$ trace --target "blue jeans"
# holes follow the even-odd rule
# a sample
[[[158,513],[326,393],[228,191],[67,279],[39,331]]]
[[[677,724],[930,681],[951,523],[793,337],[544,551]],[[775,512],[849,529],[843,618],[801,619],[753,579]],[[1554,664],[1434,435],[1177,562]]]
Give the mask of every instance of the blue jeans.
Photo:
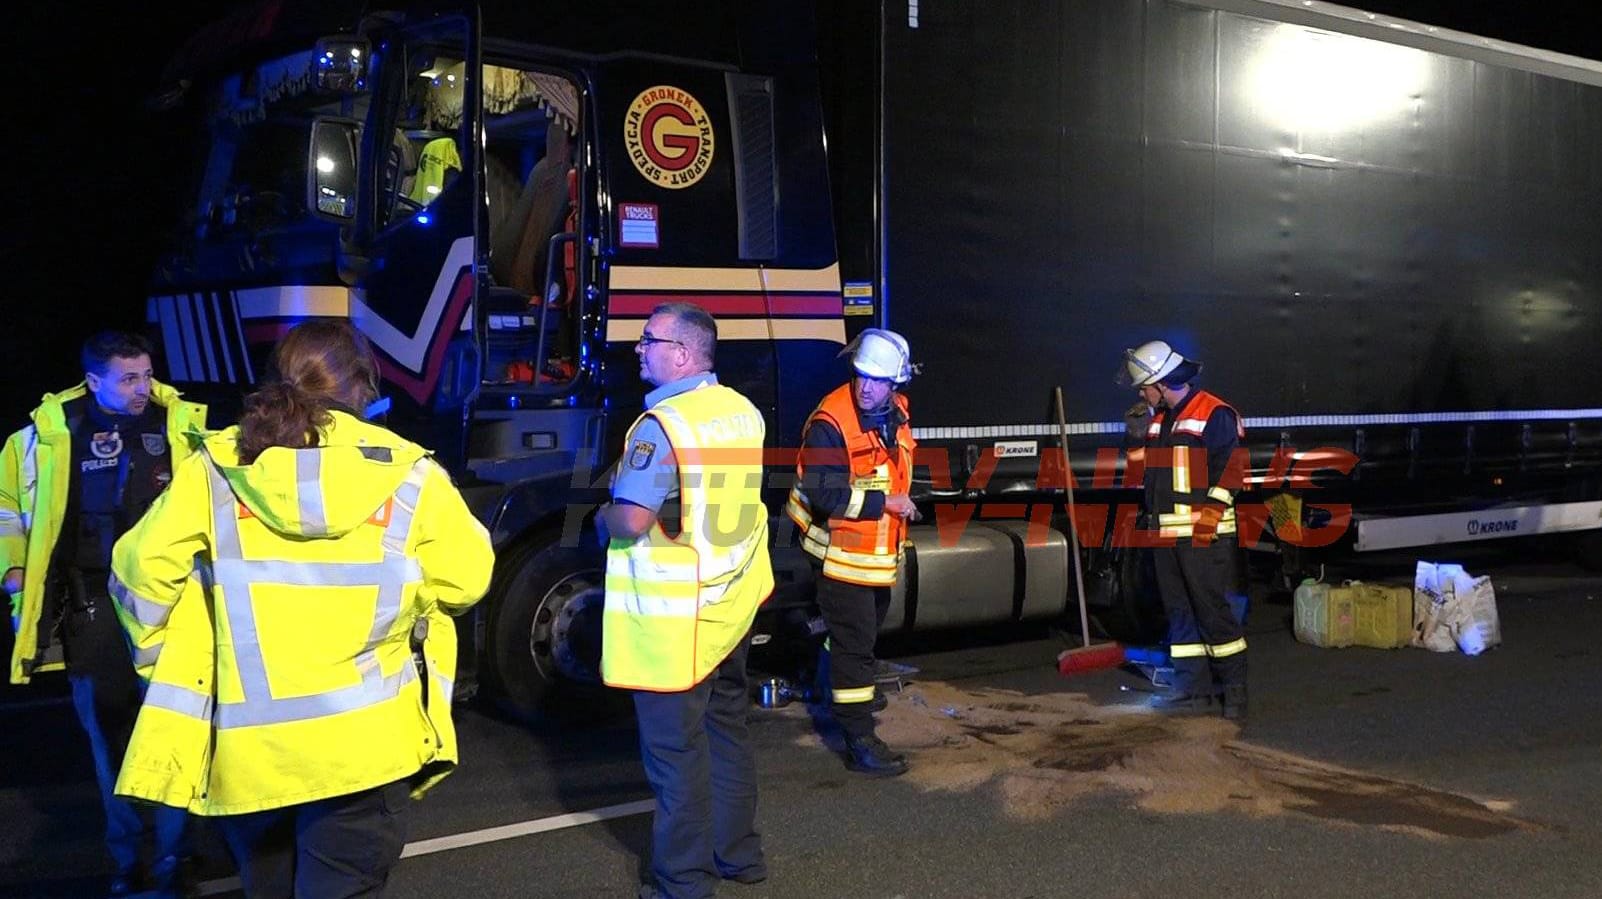
[[[139,866],[141,843],[147,826],[139,807],[113,793],[140,698],[138,689],[130,695],[96,676],[88,674],[69,674],[73,703],[81,725],[89,739],[106,821],[105,842],[120,872],[131,872]],[[155,840],[154,867],[166,874],[171,865],[166,860],[188,855],[186,810],[165,806],[154,806],[150,814],[150,826]]]

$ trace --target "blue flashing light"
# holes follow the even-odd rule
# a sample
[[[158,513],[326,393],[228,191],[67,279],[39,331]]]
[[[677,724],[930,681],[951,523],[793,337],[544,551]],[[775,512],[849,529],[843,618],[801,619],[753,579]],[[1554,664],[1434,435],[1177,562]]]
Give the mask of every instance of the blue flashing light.
[[[521,398],[517,395],[514,394],[509,396],[507,401],[509,408],[514,409],[519,408],[521,404]]]
[[[416,221],[423,225],[429,225],[431,222],[431,216],[426,213],[421,213],[416,216]]]

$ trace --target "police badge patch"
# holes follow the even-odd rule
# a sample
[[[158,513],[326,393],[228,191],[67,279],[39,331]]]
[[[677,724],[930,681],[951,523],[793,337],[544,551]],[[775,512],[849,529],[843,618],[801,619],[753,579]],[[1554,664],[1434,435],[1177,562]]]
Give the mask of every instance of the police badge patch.
[[[123,446],[121,433],[114,431],[98,432],[94,433],[90,442],[91,452],[96,459],[114,459],[121,453]]]
[[[634,470],[644,470],[650,465],[656,448],[655,443],[641,440],[635,442],[628,458],[628,466]]]
[[[143,448],[147,454],[155,456],[163,455],[166,451],[166,442],[164,436],[159,433],[143,433],[141,436]]]

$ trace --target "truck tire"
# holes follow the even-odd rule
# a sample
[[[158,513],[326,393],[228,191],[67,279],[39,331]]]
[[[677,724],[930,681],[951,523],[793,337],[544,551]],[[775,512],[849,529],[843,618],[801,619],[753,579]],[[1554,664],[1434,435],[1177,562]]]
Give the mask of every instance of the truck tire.
[[[522,722],[536,722],[565,707],[578,707],[579,694],[592,694],[600,689],[599,666],[604,588],[603,561],[598,553],[543,543],[530,543],[513,550],[499,566],[497,584],[491,596],[487,643],[488,680],[495,705],[504,713]]]
[[[1086,573],[1086,590],[1094,624],[1113,640],[1129,645],[1155,645],[1166,641],[1167,621],[1157,589],[1149,551],[1123,547],[1110,553],[1100,553]]]

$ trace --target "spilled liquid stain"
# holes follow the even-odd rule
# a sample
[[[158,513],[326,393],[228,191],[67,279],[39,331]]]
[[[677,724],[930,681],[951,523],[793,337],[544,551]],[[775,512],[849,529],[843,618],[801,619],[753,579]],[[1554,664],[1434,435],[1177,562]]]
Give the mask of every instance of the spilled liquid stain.
[[[1482,839],[1514,832],[1544,830],[1543,825],[1509,814],[1506,802],[1491,803],[1240,742],[1236,725],[1212,717],[1163,717],[1138,706],[1099,706],[1076,694],[1024,695],[1008,691],[968,690],[929,681],[912,686],[893,697],[888,709],[879,716],[879,736],[893,747],[908,752],[913,766],[906,779],[931,792],[994,792],[1008,816],[1026,820],[1048,819],[1081,799],[1097,795],[1127,795],[1139,808],[1156,813],[1232,812],[1258,817],[1294,815],[1351,826],[1383,829],[1437,839]]]
[[[1467,797],[1380,777],[1328,766],[1297,757],[1239,743],[1226,745],[1228,753],[1259,771],[1266,780],[1298,797],[1293,810],[1306,815],[1356,824],[1422,831],[1448,837],[1483,838],[1497,836],[1517,830],[1540,830],[1539,826],[1506,814]]]

